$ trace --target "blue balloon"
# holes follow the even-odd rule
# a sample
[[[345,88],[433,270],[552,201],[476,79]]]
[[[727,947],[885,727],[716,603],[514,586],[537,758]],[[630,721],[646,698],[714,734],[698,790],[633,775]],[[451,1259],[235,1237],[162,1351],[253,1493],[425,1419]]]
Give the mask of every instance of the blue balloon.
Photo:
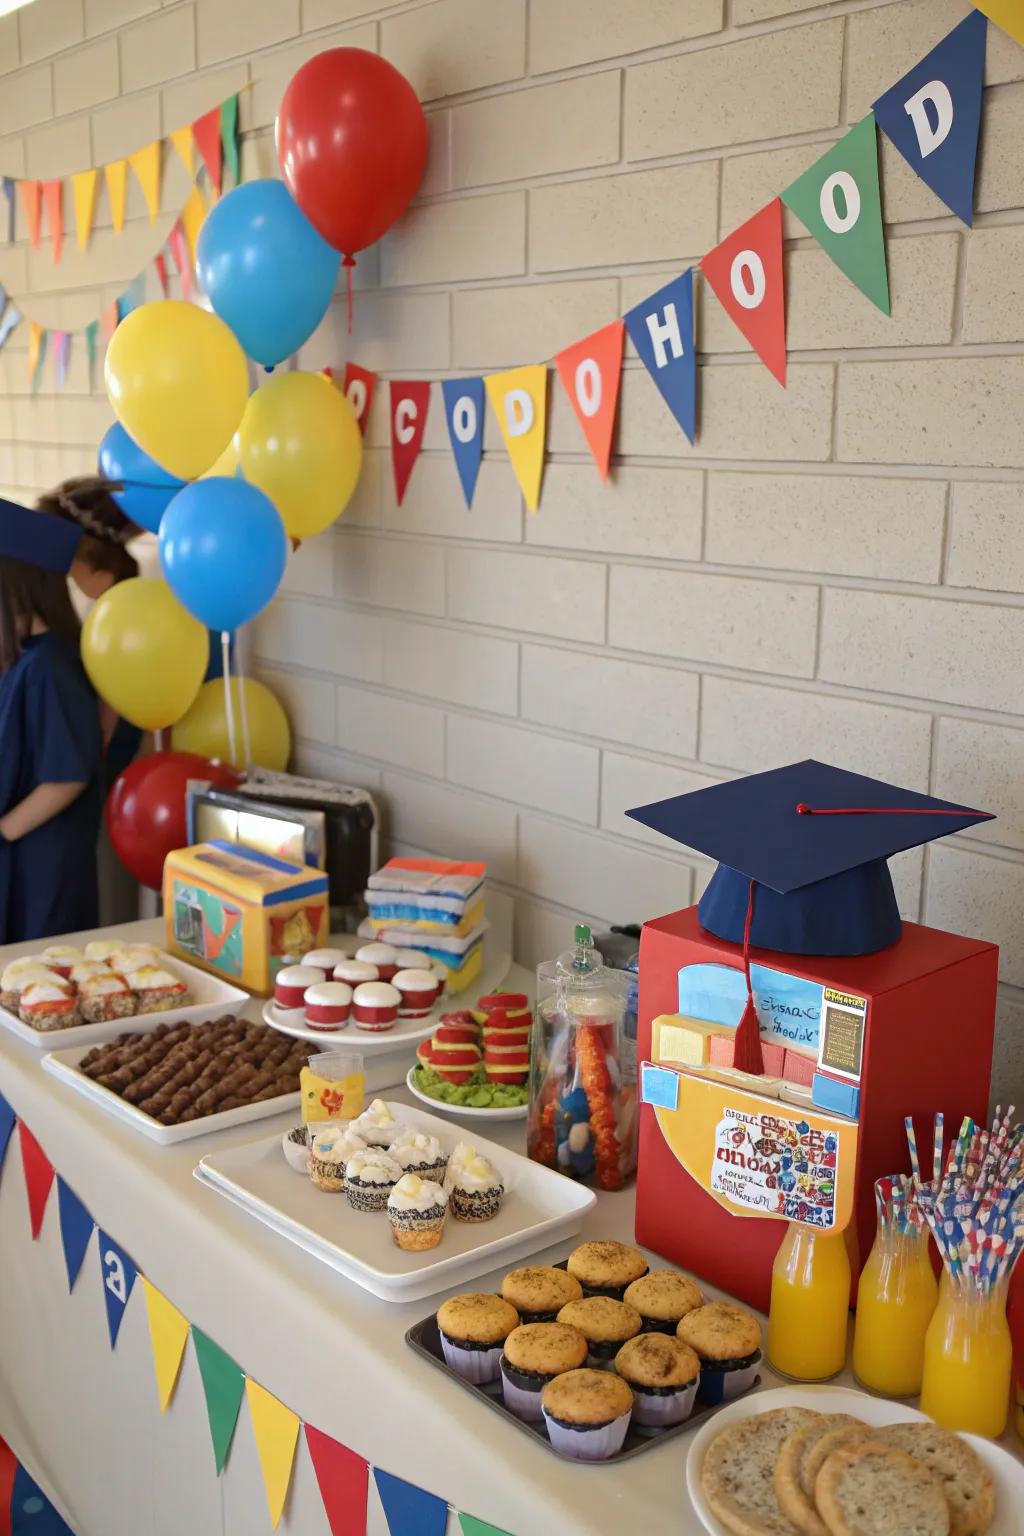
[[[233,477],[210,477],[188,484],[172,501],[161,523],[159,542],[161,564],[169,585],[183,606],[211,629],[231,632],[257,615],[274,596],[285,569],[289,547],[283,521],[270,499],[256,487]]]
[[[100,472],[110,480],[124,484],[124,489],[113,493],[113,498],[124,513],[140,526],[154,533],[158,533],[163,512],[186,482],[170,474],[139,447],[119,423],[115,423],[106,433],[100,445],[98,459]]]
[[[271,367],[294,353],[309,338],[325,314],[338,279],[340,254],[323,240],[299,208],[282,181],[267,179],[243,183],[224,196],[207,215],[198,238],[197,276],[216,313],[230,326],[249,358]]]

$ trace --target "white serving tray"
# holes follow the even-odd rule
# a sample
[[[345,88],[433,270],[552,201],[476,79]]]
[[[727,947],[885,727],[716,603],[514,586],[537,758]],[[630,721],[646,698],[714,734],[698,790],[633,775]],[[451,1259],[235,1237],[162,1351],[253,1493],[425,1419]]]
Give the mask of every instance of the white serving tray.
[[[236,1012],[251,999],[249,993],[162,951],[158,951],[161,966],[186,983],[193,1001],[188,1005],[156,1013],[139,1014],[101,1023],[84,1023],[61,1030],[39,1031],[26,1024],[16,1015],[0,1006],[0,1024],[21,1040],[39,1049],[53,1051],[81,1045],[90,1046],[106,1042],[125,1032],[146,1033],[163,1023],[200,1022],[219,1013]]]
[[[425,1252],[404,1252],[394,1243],[386,1213],[362,1213],[351,1209],[344,1195],[324,1193],[286,1163],[279,1135],[205,1156],[195,1170],[195,1176],[267,1226],[379,1298],[392,1302],[410,1302],[422,1299],[577,1234],[596,1197],[591,1190],[524,1157],[473,1134],[473,1144],[499,1168],[507,1190],[498,1216],[485,1223],[464,1223],[448,1217],[440,1246]],[[436,1135],[446,1150],[451,1151],[459,1137],[455,1126],[414,1106],[389,1102],[394,1117]]]
[[[43,1069],[72,1088],[90,1098],[102,1108],[152,1140],[167,1145],[298,1109],[301,1095],[297,1092],[219,1112],[180,1125],[166,1126],[77,1069],[79,1063],[97,1041],[45,1055],[42,1061]],[[168,1020],[169,1015],[157,1015],[145,1029],[133,1033],[147,1033],[160,1022]],[[211,1017],[208,1007],[190,1022],[201,1022]],[[182,1022],[180,1013],[176,1021]]]

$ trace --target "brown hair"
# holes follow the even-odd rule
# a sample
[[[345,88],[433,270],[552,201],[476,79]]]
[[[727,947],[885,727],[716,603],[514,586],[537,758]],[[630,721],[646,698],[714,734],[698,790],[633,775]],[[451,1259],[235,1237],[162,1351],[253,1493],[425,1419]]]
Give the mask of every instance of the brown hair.
[[[78,650],[80,632],[78,620],[72,605],[64,575],[12,559],[0,557],[0,675],[4,674],[20,657],[24,638],[30,633],[33,621],[37,620]]]
[[[140,535],[142,530],[123,513],[111,493],[118,485],[99,476],[70,478],[37,501],[38,510],[58,516],[82,528],[83,536],[76,555],[92,570],[110,573],[115,583],[139,575],[138,563],[125,547],[128,541]]]

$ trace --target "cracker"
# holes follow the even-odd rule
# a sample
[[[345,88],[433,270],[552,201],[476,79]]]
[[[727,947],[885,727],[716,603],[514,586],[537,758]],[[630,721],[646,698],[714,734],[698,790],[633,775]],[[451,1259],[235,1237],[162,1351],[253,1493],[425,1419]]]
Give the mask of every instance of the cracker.
[[[813,1504],[816,1478],[826,1458],[835,1450],[849,1443],[872,1436],[872,1431],[865,1425],[851,1425],[837,1427],[821,1437],[809,1450],[801,1469],[801,1487],[808,1500]]]
[[[985,1536],[995,1516],[995,1488],[990,1474],[972,1447],[958,1435],[931,1422],[916,1421],[891,1425],[877,1432],[876,1438],[888,1444],[894,1444],[927,1466],[941,1481],[950,1511],[952,1536]]]
[[[834,1450],[824,1461],[815,1482],[815,1503],[829,1536],[950,1536],[950,1514],[940,1479],[914,1457],[896,1447],[878,1440],[862,1439]]]
[[[736,1536],[800,1536],[798,1529],[780,1508],[774,1486],[774,1469],[782,1444],[793,1431],[817,1416],[809,1410],[793,1407],[750,1416],[730,1424],[717,1435],[708,1447],[701,1469],[701,1481],[709,1506],[718,1519]]]
[[[805,1489],[803,1482],[804,1464],[816,1445],[835,1430],[866,1430],[861,1421],[848,1414],[822,1414],[798,1428],[784,1442],[775,1468],[774,1481],[775,1491],[781,1510],[804,1536],[828,1536],[827,1529],[815,1509],[812,1497],[813,1479]]]

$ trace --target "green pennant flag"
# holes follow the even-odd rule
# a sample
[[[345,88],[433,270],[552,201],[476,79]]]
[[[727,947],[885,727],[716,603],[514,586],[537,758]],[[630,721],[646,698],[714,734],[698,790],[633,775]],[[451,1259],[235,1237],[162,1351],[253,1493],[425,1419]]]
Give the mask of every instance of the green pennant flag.
[[[237,94],[223,101],[220,108],[220,127],[224,165],[231,170],[234,185],[238,184],[240,177],[240,166],[238,142],[238,118],[239,98]]]
[[[243,1372],[223,1350],[193,1325],[191,1331],[204,1389],[217,1472],[221,1472],[226,1462],[245,1389]]]
[[[877,129],[871,112],[781,194],[782,200],[807,228],[838,267],[884,314],[890,315],[885,243],[882,221],[878,168]]]
[[[473,1516],[459,1512],[459,1519],[464,1536],[510,1536],[505,1531]]]
[[[85,332],[89,375],[91,380],[93,375],[96,358],[97,340],[99,321],[95,320],[86,327]]]

